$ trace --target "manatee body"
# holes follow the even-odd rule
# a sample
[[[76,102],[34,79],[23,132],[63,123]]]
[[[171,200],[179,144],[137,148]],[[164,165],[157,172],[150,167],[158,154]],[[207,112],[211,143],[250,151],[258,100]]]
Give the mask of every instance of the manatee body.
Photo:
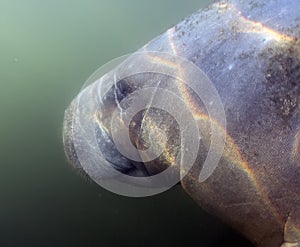
[[[257,246],[266,247],[289,246],[300,246],[300,73],[300,3],[293,0],[273,0],[269,1],[253,0],[231,0],[216,3],[205,9],[195,13],[144,46],[141,50],[165,52],[188,59],[205,72],[217,90],[224,106],[227,124],[225,129],[226,143],[223,156],[213,174],[205,181],[200,183],[198,179],[207,151],[206,145],[200,147],[197,162],[181,182],[184,189],[202,208],[217,216],[240,232]],[[171,159],[162,158],[146,164],[138,164],[130,161],[118,153],[112,143],[108,141],[109,131],[104,134],[101,130],[97,132],[103,142],[100,147],[106,159],[110,161],[117,170],[132,172],[131,166],[135,168],[136,173],[151,175],[159,172],[161,167],[170,166]],[[74,118],[74,105],[70,105],[65,114],[64,139],[66,154],[75,167],[83,169],[77,158],[73,142]],[[143,120],[145,128],[150,128],[153,122],[165,128],[173,138],[172,144],[175,148],[170,148],[167,155],[176,155],[176,133],[173,121],[163,121],[150,112],[137,117]],[[127,93],[143,82],[144,76],[130,79],[113,90],[112,95]],[[132,132],[132,140],[142,147],[147,138],[140,134],[141,128],[136,127]],[[199,127],[205,130],[210,119],[199,118]],[[198,103],[197,108],[202,109],[202,105]],[[106,104],[111,103],[108,96]],[[210,138],[204,136],[204,142]],[[165,120],[170,117],[164,114]]]

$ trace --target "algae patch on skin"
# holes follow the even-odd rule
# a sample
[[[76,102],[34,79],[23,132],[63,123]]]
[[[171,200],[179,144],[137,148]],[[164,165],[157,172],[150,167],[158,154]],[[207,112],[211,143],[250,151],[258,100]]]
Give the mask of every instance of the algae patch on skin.
[[[266,96],[270,101],[270,106],[275,109],[279,117],[283,119],[287,119],[291,117],[299,104],[300,92],[300,41],[299,39],[295,39],[295,41],[285,44],[281,47],[271,48],[273,47],[269,47],[260,55],[267,58],[269,62],[264,72],[265,74],[265,79],[264,83],[266,88]]]

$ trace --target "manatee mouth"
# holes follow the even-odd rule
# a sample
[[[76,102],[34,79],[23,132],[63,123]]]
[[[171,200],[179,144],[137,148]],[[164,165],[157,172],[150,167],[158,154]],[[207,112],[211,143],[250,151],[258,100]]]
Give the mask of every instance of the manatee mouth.
[[[140,86],[137,84],[143,84],[143,77],[153,77],[149,74],[147,75],[136,75],[131,78],[123,79],[114,84],[105,94],[102,98],[101,103],[101,110],[97,110],[94,115],[92,126],[96,142],[92,148],[93,152],[98,152],[110,165],[114,169],[124,174],[135,177],[148,177],[159,173],[165,170],[171,165],[169,160],[163,155],[150,162],[139,162],[130,159],[121,154],[117,148],[111,135],[110,126],[112,114],[112,110],[118,107],[122,109],[121,103],[123,99],[136,90]],[[137,149],[142,150],[147,149],[148,140],[149,136],[147,131],[155,126],[161,128],[168,132],[172,131],[172,136],[168,141],[169,147],[173,147],[168,152],[168,156],[176,156],[178,150],[174,147],[180,145],[179,135],[176,124],[172,118],[168,113],[162,112],[158,109],[146,109],[136,114],[132,120],[129,129],[129,135],[132,143]],[[65,112],[63,128],[63,139],[64,149],[69,162],[73,168],[85,177],[90,177],[91,174],[87,174],[84,165],[80,160],[77,153],[81,138],[85,138],[84,136],[76,137],[76,130],[83,127],[78,124],[78,105],[80,93],[72,102]],[[105,172],[105,168],[103,178],[110,178],[110,174]],[[160,145],[159,136],[155,136],[157,145]],[[86,90],[92,91],[92,87]]]
[[[97,147],[95,147],[111,165],[111,167],[124,174],[137,177],[142,176],[149,176],[149,173],[146,169],[142,162],[137,162],[129,159],[123,156],[117,149],[110,135],[101,125],[95,124],[94,126],[94,130],[97,143]],[[76,152],[75,141],[75,128],[79,127],[74,125],[74,119],[76,112],[76,100],[75,98],[65,111],[63,126],[63,140],[64,150],[69,163],[75,170],[85,177],[89,177],[78,157]],[[121,87],[116,90],[120,101],[126,92]]]

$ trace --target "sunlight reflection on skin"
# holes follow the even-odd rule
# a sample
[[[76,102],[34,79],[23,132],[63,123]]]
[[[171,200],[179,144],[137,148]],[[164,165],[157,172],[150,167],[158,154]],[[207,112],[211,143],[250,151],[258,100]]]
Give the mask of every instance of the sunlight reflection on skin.
[[[215,6],[219,8],[222,11],[231,11],[238,16],[235,19],[239,20],[239,24],[244,26],[240,27],[237,26],[238,30],[236,31],[243,33],[247,33],[260,34],[262,35],[268,40],[272,39],[278,42],[290,42],[296,39],[296,38],[280,32],[271,28],[260,22],[253,20],[250,19],[243,15],[240,10],[236,8],[237,7],[232,4],[228,3],[216,3]]]

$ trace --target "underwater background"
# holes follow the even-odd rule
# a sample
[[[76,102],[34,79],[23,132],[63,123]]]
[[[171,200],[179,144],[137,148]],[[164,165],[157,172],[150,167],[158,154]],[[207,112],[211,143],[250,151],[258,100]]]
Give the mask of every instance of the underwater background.
[[[161,195],[145,198],[127,198],[110,193],[99,186],[82,178],[67,164],[62,145],[62,123],[65,109],[78,92],[85,81],[97,68],[114,58],[133,52],[155,37],[198,9],[207,6],[211,0],[191,0],[187,1],[171,0],[154,0],[150,1],[132,0],[43,0],[0,0],[0,198],[0,246],[184,246],[252,246],[216,219],[201,210],[185,193],[179,185]]]

